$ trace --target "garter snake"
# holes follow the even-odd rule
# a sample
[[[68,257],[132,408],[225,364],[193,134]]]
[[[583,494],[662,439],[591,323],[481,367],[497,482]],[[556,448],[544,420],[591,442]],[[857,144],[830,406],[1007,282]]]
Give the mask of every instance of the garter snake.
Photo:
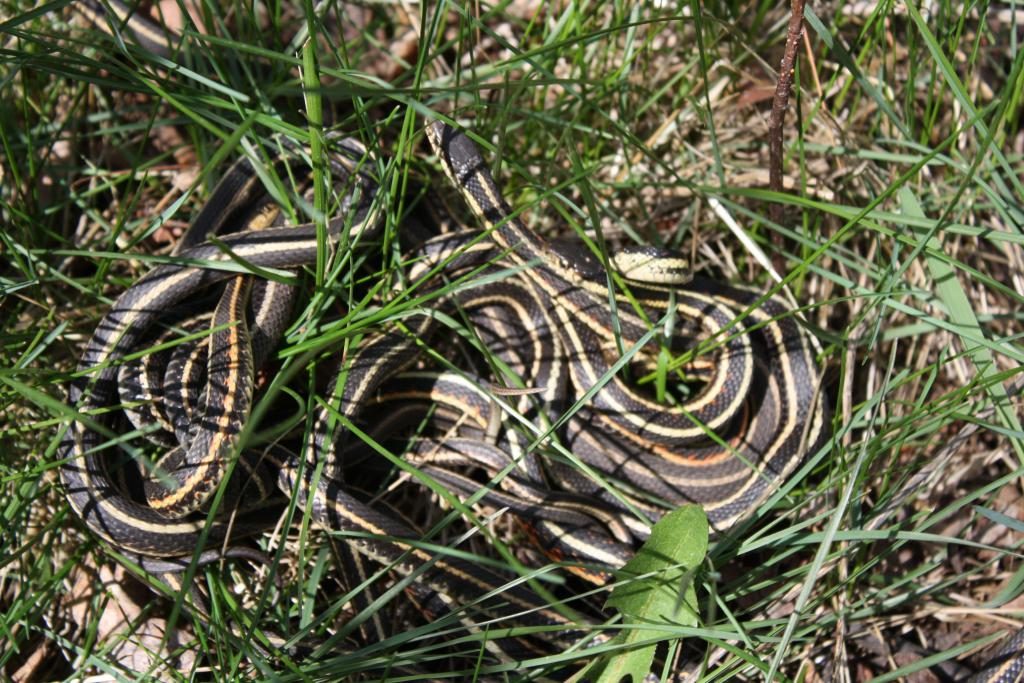
[[[73,509],[93,532],[120,550],[164,558],[192,555],[201,543],[260,532],[268,523],[264,514],[245,515],[235,520],[197,513],[171,518],[128,496],[107,473],[113,449],[103,436],[114,426],[101,415],[118,402],[117,369],[162,315],[218,282],[230,282],[219,304],[210,341],[210,359],[223,355],[228,372],[221,381],[228,402],[247,403],[241,392],[251,390],[243,302],[247,287],[233,284],[249,278],[222,267],[234,261],[245,264],[244,270],[293,269],[313,262],[316,254],[316,228],[307,225],[224,234],[217,243],[202,243],[179,252],[180,262],[156,267],[118,298],[97,328],[81,359],[81,379],[72,385],[69,400],[84,417],[72,423],[62,444],[62,479]],[[604,311],[608,289],[582,276],[580,268],[509,216],[477,151],[460,132],[432,123],[427,134],[461,191],[487,223],[485,234],[445,236],[423,246],[419,269],[457,276],[466,271],[495,276],[459,290],[445,303],[463,306],[487,344],[513,341],[495,351],[532,384],[541,386],[542,409],[552,424],[565,423],[564,441],[579,450],[582,435],[612,439],[619,433],[616,423],[601,424],[593,417],[631,396],[614,396],[577,409],[571,406],[592,389],[590,377],[606,383],[593,394],[599,397],[610,383],[588,347],[572,347],[586,342],[589,326],[611,324]],[[277,471],[279,488],[322,526],[359,534],[350,542],[359,553],[414,576],[438,592],[472,600],[483,594],[501,599],[489,612],[515,617],[517,623],[570,626],[575,621],[537,599],[532,592],[478,565],[421,549],[414,531],[350,494],[331,472],[341,429],[336,414],[355,421],[382,384],[408,366],[418,353],[416,339],[429,338],[435,321],[429,314],[409,323],[412,334],[385,333],[367,341],[343,367],[335,410],[325,409],[316,419],[305,459],[275,451],[264,456]],[[626,560],[629,544],[594,531],[609,519],[608,506],[587,504],[578,482],[559,475],[557,468],[522,457],[520,497],[540,498],[536,527],[554,538],[568,530],[561,545],[574,561],[607,565]],[[707,428],[726,432],[736,421],[716,414],[716,399],[698,394],[687,406],[691,421],[682,425],[639,411],[625,423],[648,440],[677,429],[692,441]],[[738,410],[756,372],[752,342],[744,333],[727,340],[718,353],[729,373],[746,373],[738,378],[710,376],[706,385],[729,396],[719,404]],[[778,338],[796,331],[801,337],[786,340],[787,349],[763,343],[782,357],[762,362],[786,367],[768,370],[769,383],[801,376],[813,367],[802,331],[795,327],[774,333]],[[764,495],[752,485],[761,475],[751,474],[731,501],[704,500],[719,525],[731,521]],[[679,291],[675,302],[710,316],[714,330],[726,327],[733,317],[717,296]],[[195,476],[180,480],[175,491],[183,494],[220,485],[214,461],[226,454],[220,447],[201,463]],[[362,187],[363,201],[348,202],[346,216],[332,220],[332,231],[346,223],[370,230],[375,189]],[[761,408],[738,423],[762,429],[779,422],[784,410]],[[446,448],[465,460],[483,461],[487,447],[453,440]],[[443,403],[469,400],[474,392],[451,381],[438,398]],[[425,470],[457,491],[469,486],[444,466]],[[642,337],[645,322],[622,314],[619,323],[629,340]],[[237,434],[245,414],[222,412],[212,421]],[[786,435],[765,435],[764,443],[791,445],[790,434],[802,435],[806,429],[790,423]],[[662,292],[633,287],[639,301],[665,300]],[[568,494],[550,495],[544,469]],[[778,469],[788,471],[800,456],[790,451]],[[328,462],[328,476],[313,478],[317,461]],[[766,313],[764,330],[786,324]],[[802,366],[791,358],[794,348],[804,353]],[[207,551],[197,561],[211,561],[218,553]],[[610,436],[594,436],[597,425]],[[515,277],[496,277],[511,268]],[[773,398],[791,390],[780,386]]]
[[[179,555],[191,553],[205,525],[203,519],[186,518],[171,505],[142,505],[127,498],[108,474],[111,447],[104,443],[104,434],[111,426],[93,414],[119,402],[117,377],[124,360],[168,313],[220,282],[231,281],[223,295],[208,338],[210,376],[206,408],[197,419],[214,423],[213,429],[199,429],[203,443],[195,466],[167,495],[174,498],[196,494],[196,504],[185,509],[186,513],[202,502],[219,482],[224,459],[246,416],[251,393],[252,353],[244,311],[249,277],[232,260],[241,260],[247,268],[295,268],[312,262],[317,251],[316,227],[312,224],[296,227],[270,228],[223,235],[218,243],[202,242],[177,252],[180,263],[163,265],[152,270],[116,300],[87,345],[80,364],[81,376],[70,386],[69,399],[86,418],[71,424],[62,446],[69,459],[61,472],[72,506],[96,533],[118,548],[149,555]],[[246,177],[237,166],[198,218],[191,235],[211,236],[239,206],[248,207],[253,189],[261,185],[254,175]],[[258,305],[253,328],[281,329],[280,313],[289,314],[281,299],[271,299],[273,306]],[[360,226],[371,220],[372,196],[364,197],[348,218]],[[212,541],[222,536],[226,529],[216,520],[209,529]],[[235,521],[235,533],[244,533],[250,525]],[[333,229],[341,229],[344,218],[334,220]],[[157,511],[160,506],[173,508],[169,515]],[[258,522],[253,530],[263,529],[266,522]],[[282,296],[276,289],[271,296]]]
[[[539,306],[555,317],[547,326],[568,368],[566,411],[553,419],[565,426],[565,446],[583,461],[669,503],[698,502],[704,506],[713,525],[723,531],[766,498],[775,484],[790,473],[802,456],[805,445],[817,441],[824,424],[824,411],[816,398],[817,368],[807,336],[784,303],[775,298],[696,279],[682,289],[658,285],[659,278],[627,283],[631,297],[620,304],[614,317],[609,306],[609,282],[594,281],[578,259],[556,250],[530,230],[508,209],[479,151],[465,134],[436,121],[427,126],[427,136],[447,173],[506,261],[521,268]],[[680,338],[720,338],[716,361],[700,392],[676,406],[661,405],[626,384],[615,372],[614,340],[639,355],[652,321],[664,320],[668,314],[678,322]],[[604,494],[569,468],[555,466],[555,477],[568,491]]]

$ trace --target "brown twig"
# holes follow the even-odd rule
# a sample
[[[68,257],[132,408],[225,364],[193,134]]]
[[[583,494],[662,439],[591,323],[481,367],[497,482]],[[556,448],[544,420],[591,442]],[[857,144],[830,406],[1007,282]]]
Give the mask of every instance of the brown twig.
[[[792,83],[794,66],[802,31],[805,0],[791,0],[791,16],[787,33],[787,40],[774,96],[769,126],[769,186],[772,191],[783,192],[782,165],[783,135],[784,116],[788,105],[789,94]],[[770,205],[770,216],[774,222],[781,223],[783,206],[776,202]]]

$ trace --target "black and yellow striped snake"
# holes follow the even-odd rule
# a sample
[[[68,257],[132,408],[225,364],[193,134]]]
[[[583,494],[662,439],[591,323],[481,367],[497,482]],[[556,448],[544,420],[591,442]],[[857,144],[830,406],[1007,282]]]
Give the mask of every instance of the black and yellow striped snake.
[[[253,396],[253,378],[290,316],[290,287],[259,276],[267,271],[298,269],[316,262],[319,235],[314,224],[275,228],[264,215],[269,204],[253,165],[242,164],[214,194],[177,250],[173,262],[156,267],[116,300],[83,352],[69,400],[81,417],[70,424],[62,444],[61,476],[72,508],[93,532],[117,550],[165,560],[191,556],[201,547],[266,530],[268,511],[258,505],[230,517],[205,512],[220,488],[264,487],[268,475],[320,525],[361,534],[353,544],[360,553],[421,579],[434,590],[465,598],[499,591],[508,609],[543,624],[567,624],[565,616],[488,569],[419,548],[416,532],[350,493],[335,466],[347,446],[346,421],[360,422],[372,433],[388,432],[408,412],[433,410],[459,429],[455,435],[417,439],[408,455],[422,470],[460,495],[479,495],[480,482],[459,472],[461,466],[508,474],[478,500],[524,515],[563,557],[582,564],[620,565],[662,510],[689,501],[703,505],[715,530],[724,531],[763,502],[821,436],[825,421],[811,339],[783,300],[701,278],[679,285],[680,260],[658,250],[627,250],[608,262],[584,247],[550,244],[524,225],[505,203],[476,145],[463,133],[437,120],[425,127],[430,147],[480,225],[429,240],[416,247],[408,280],[436,311],[462,316],[499,366],[486,381],[473,372],[409,371],[439,326],[435,315],[412,316],[363,342],[330,383],[333,397],[316,417],[300,455],[271,447],[252,460],[240,456]],[[156,419],[178,442],[146,478],[146,500],[130,493],[115,472],[121,457],[112,407],[142,402],[128,411],[139,429]],[[358,145],[340,142],[334,173],[347,183],[328,234],[371,232],[380,206],[376,184],[360,170],[366,154]],[[166,314],[191,303],[226,282],[195,335],[202,340],[152,373],[147,367],[128,374],[143,349],[170,345],[184,330],[166,322]],[[687,369],[699,379],[699,389],[670,405],[653,399],[623,376],[649,373],[661,351],[691,356]],[[189,408],[169,417],[143,408],[174,384],[203,388],[184,400]],[[203,563],[223,554],[212,549],[196,556]],[[235,459],[235,477],[224,482]],[[313,476],[322,462],[326,476]]]
[[[485,226],[483,231],[443,236],[426,243],[411,277],[472,274],[480,283],[458,288],[435,305],[463,310],[512,375],[540,391],[525,394],[536,403],[535,420],[547,433],[531,447],[510,428],[496,442],[462,436],[432,445],[433,455],[424,459],[429,471],[468,496],[474,483],[443,466],[436,452],[494,471],[514,461],[518,473],[505,481],[520,501],[541,501],[550,490],[551,513],[537,512],[537,524],[580,560],[614,565],[627,559],[629,535],[643,536],[645,523],[617,508],[620,496],[585,505],[581,494],[605,494],[566,465],[540,458],[542,443],[556,441],[590,467],[638,492],[649,492],[667,504],[700,501],[718,529],[724,529],[763,500],[802,457],[801,446],[817,437],[824,418],[815,400],[816,369],[806,335],[781,303],[740,290],[696,282],[683,289],[628,282],[632,311],[623,297],[617,316],[610,315],[607,284],[595,279],[588,260],[553,249],[509,213],[480,154],[466,136],[441,123],[430,123],[426,133],[444,168]],[[178,252],[179,263],[158,266],[117,299],[87,346],[69,399],[83,417],[70,425],[63,443],[62,479],[73,508],[93,532],[120,550],[164,558],[192,555],[202,537],[211,542],[259,531],[268,524],[262,510],[230,520],[196,511],[221,484],[227,459],[239,451],[237,440],[252,400],[253,362],[246,310],[251,277],[244,270],[297,268],[312,262],[316,253],[316,228],[310,225],[234,232]],[[174,476],[145,503],[130,497],[109,470],[118,453],[107,441],[114,424],[103,415],[121,400],[117,382],[120,369],[166,313],[220,282],[228,282],[214,310],[207,339],[205,397],[193,408],[192,444],[176,460],[157,464]],[[365,534],[358,551],[410,573],[431,566],[425,580],[435,589],[462,596],[498,590],[505,580],[477,566],[433,555],[415,547],[416,533],[353,496],[333,477],[311,482],[298,457],[270,453],[281,491],[292,497],[321,525]],[[357,420],[368,406],[401,400],[434,402],[460,417],[474,435],[488,431],[495,407],[481,387],[459,373],[426,373],[400,378],[399,387],[380,396],[379,388],[414,361],[435,324],[433,316],[420,316],[405,333],[386,332],[368,340],[343,368],[346,378],[335,403],[339,414]],[[613,371],[613,328],[629,354],[646,352],[650,319],[663,328],[668,313],[674,317],[677,343],[723,334],[699,393],[676,407],[661,406],[625,384]],[[337,167],[356,180],[355,195],[331,230],[371,223],[376,189],[354,170],[356,159],[342,155]],[[310,464],[335,461],[334,411],[325,410],[316,420],[306,457]],[[527,591],[509,590],[501,596],[545,623],[562,623],[563,615],[540,608]],[[578,520],[603,521],[617,516],[627,532],[602,536]],[[566,517],[590,535],[563,534]],[[655,509],[638,498],[632,503],[656,515]],[[217,203],[217,215],[235,210]],[[670,266],[657,254],[653,265]],[[200,561],[219,556],[210,550]]]

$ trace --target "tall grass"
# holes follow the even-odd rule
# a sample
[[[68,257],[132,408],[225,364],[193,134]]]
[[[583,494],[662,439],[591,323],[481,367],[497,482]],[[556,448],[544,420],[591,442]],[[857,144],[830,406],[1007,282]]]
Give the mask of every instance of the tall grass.
[[[823,399],[832,410],[828,439],[745,525],[714,540],[699,586],[703,625],[681,628],[678,666],[714,679],[899,678],[937,666],[953,677],[978,668],[1001,636],[1020,625],[1023,439],[1019,400],[1024,222],[1021,17],[1005,7],[948,3],[809,8],[785,133],[785,194],[767,192],[767,120],[788,14],[775,4],[619,3],[276,4],[199,3],[171,62],[84,23],[68,2],[8,3],[0,20],[1,317],[0,424],[3,531],[0,535],[0,665],[7,677],[57,679],[85,672],[189,678],[213,664],[213,677],[401,678],[403,664],[444,666],[452,647],[475,656],[452,660],[450,677],[538,678],[596,651],[555,651],[520,662],[494,665],[456,615],[423,624],[381,571],[374,603],[351,607],[363,581],[338,581],[338,561],[326,535],[300,522],[269,572],[241,563],[204,567],[198,577],[214,609],[210,619],[190,619],[178,590],[155,602],[142,590],[123,627],[111,627],[110,602],[127,605],[134,588],[75,521],[56,482],[57,444],[72,413],[63,402],[80,350],[111,302],[163,254],[234,159],[271,157],[283,137],[306,148],[319,175],[324,155],[322,128],[358,138],[371,152],[370,170],[381,181],[382,230],[364,246],[310,268],[307,302],[277,353],[286,417],[273,430],[305,429],[332,364],[387,321],[399,321],[429,303],[400,295],[417,184],[434,186],[459,219],[468,219],[421,138],[424,115],[441,111],[477,136],[510,202],[531,227],[550,237],[586,234],[607,249],[640,242],[670,247],[690,256],[695,270],[791,297],[821,347]],[[542,582],[565,580],[503,517],[447,499],[441,510],[436,489],[405,487],[386,502],[435,533],[425,542],[445,547],[464,532],[483,559]],[[327,176],[316,175],[312,202],[294,207],[303,218],[325,220],[334,205]],[[395,636],[361,645],[356,625],[375,614],[391,619]],[[322,643],[311,656],[291,657],[263,633]],[[773,203],[786,207],[782,225],[766,219]]]

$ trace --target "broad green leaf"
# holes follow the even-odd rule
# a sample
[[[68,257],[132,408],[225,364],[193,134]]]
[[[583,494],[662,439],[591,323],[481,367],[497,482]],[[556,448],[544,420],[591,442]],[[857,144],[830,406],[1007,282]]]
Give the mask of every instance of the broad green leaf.
[[[630,679],[635,683],[639,683],[651,670],[658,642],[672,637],[677,626],[695,626],[699,622],[693,576],[706,555],[708,544],[708,522],[704,512],[698,505],[686,505],[668,514],[654,526],[650,537],[633,558],[617,573],[617,582],[606,604],[622,613],[624,627],[611,644],[622,646],[622,651],[606,659],[601,659],[577,674],[573,679],[612,683]]]

